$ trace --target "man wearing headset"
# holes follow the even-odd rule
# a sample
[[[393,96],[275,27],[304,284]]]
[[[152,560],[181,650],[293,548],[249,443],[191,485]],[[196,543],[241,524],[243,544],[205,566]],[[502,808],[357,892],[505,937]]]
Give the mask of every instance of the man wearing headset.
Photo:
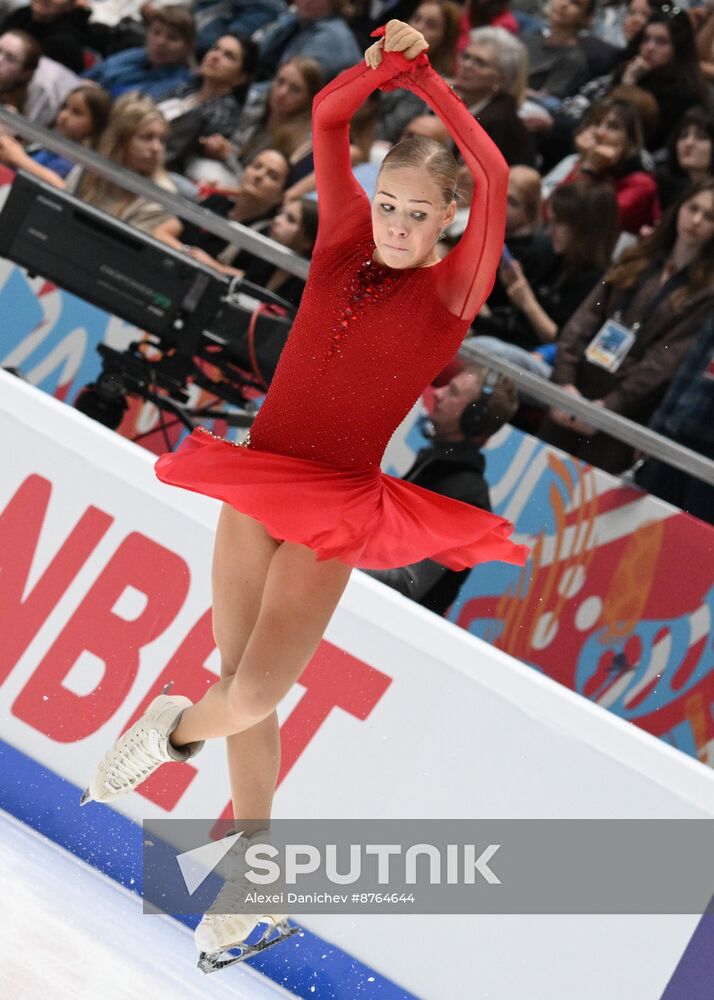
[[[489,372],[483,367],[473,365],[463,368],[445,385],[435,389],[429,429],[424,433],[431,438],[431,443],[419,451],[413,464],[403,478],[429,490],[486,510],[491,511],[488,486],[484,476],[485,459],[480,450],[487,438],[514,415],[518,407],[518,396],[514,385],[509,379]],[[454,571],[432,560],[427,559],[407,566],[393,569],[365,571],[371,576],[383,582],[442,616],[455,599],[470,570]]]

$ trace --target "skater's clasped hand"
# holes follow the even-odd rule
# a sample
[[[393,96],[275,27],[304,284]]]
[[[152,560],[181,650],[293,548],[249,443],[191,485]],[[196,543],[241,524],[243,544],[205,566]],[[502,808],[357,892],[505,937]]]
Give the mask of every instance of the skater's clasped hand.
[[[402,52],[407,59],[412,60],[430,47],[423,35],[408,24],[399,20],[393,19],[387,23],[385,35],[365,51],[365,61],[370,68],[375,69],[379,66],[382,60],[382,50],[389,51]]]

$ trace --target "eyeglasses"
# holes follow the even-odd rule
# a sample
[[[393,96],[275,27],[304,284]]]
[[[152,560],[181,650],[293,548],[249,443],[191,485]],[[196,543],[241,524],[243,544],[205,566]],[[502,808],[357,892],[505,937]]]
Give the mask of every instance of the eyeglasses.
[[[489,69],[496,70],[497,68],[491,63],[479,56],[475,56],[467,51],[462,51],[459,55],[459,59],[464,63],[473,65],[480,69],[485,70]]]

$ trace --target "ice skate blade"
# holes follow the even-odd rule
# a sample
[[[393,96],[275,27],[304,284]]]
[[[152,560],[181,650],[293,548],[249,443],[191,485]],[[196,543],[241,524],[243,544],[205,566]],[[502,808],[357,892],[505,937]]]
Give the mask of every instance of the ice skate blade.
[[[247,959],[280,943],[289,937],[302,931],[299,926],[289,926],[286,920],[274,926],[270,924],[258,942],[252,946],[241,941],[218,952],[201,952],[197,964],[199,969],[206,974],[224,969]],[[225,958],[220,957],[240,948],[240,955]],[[269,936],[274,929],[278,934],[271,938]]]
[[[82,794],[80,800],[80,806],[84,806],[89,802],[94,801],[90,793],[89,788],[86,788]]]

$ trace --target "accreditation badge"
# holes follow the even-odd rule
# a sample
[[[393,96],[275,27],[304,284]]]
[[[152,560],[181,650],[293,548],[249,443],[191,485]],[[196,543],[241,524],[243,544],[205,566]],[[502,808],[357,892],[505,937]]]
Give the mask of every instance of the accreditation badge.
[[[629,328],[613,319],[608,319],[603,325],[585,350],[585,356],[588,361],[605,369],[610,372],[616,372],[631,348],[636,338],[636,330]]]

